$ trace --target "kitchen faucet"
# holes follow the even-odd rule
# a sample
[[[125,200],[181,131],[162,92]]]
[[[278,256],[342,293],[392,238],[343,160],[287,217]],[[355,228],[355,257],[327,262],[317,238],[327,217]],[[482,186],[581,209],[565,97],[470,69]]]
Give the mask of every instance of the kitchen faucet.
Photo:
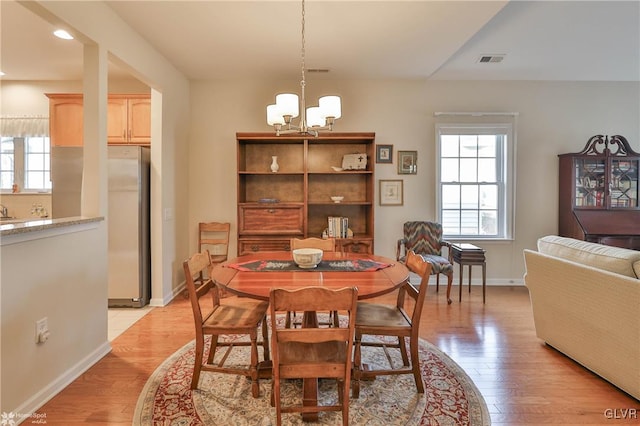
[[[9,217],[8,216],[8,210],[4,205],[0,204],[0,217],[5,218]]]

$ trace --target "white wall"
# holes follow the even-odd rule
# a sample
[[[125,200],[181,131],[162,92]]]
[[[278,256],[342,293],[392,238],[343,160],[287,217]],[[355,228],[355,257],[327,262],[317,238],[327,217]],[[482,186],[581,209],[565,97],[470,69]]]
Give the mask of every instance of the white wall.
[[[377,144],[394,144],[394,164],[376,164],[376,179],[404,179],[405,203],[402,207],[377,206],[375,212],[376,230],[375,253],[394,257],[396,240],[401,236],[402,224],[408,220],[435,219],[435,111],[469,111],[519,112],[517,123],[517,171],[515,241],[477,243],[487,250],[487,275],[489,284],[521,283],[524,270],[522,249],[534,247],[538,237],[557,232],[558,154],[581,151],[588,138],[596,134],[621,134],[627,138],[635,150],[640,152],[640,83],[557,82],[389,81],[374,80],[339,81],[307,81],[307,103],[311,104],[322,94],[340,94],[343,100],[343,116],[335,126],[335,131],[374,131]],[[189,162],[190,166],[189,247],[194,251],[197,244],[197,221],[224,220],[235,224],[231,233],[236,233],[236,131],[272,131],[266,124],[265,108],[279,91],[298,91],[298,82],[262,82],[240,80],[236,81],[198,81],[191,84],[192,111]],[[418,150],[418,175],[397,175],[397,150]],[[229,253],[236,254],[235,235]],[[481,276],[475,271],[474,282]]]
[[[3,237],[0,253],[1,317],[2,332],[1,355],[1,412],[11,412],[30,413],[65,386],[85,369],[110,350],[107,340],[107,264],[99,260],[107,257],[106,246],[94,243],[106,238],[106,226],[103,221],[89,226],[71,226],[68,233],[60,235],[56,232],[41,232],[48,237],[12,244],[8,243],[15,236]],[[45,344],[36,344],[35,335],[36,321],[44,317],[48,319],[51,336]]]

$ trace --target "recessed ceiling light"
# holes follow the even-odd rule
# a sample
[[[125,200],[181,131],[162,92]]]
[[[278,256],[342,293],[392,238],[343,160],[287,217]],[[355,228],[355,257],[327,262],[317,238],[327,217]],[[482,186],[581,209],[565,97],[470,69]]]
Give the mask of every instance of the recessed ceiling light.
[[[69,33],[65,30],[60,29],[55,31],[53,33],[56,37],[67,40],[71,40],[75,38]]]

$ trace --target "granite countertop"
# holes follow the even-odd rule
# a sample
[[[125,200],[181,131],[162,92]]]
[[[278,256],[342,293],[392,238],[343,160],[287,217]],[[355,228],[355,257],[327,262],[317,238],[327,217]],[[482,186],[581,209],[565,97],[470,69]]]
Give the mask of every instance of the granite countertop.
[[[16,223],[16,222],[5,224],[0,223],[0,237],[19,234],[23,234],[57,228],[65,227],[73,225],[95,222],[104,220],[104,217],[79,217],[73,217],[57,219],[37,219],[33,220],[27,219],[24,221]]]

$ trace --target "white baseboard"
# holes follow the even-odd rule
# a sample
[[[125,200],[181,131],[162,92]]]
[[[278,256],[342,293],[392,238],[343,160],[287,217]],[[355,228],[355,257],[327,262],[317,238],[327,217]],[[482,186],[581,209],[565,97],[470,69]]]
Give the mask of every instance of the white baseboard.
[[[493,279],[487,280],[486,285],[487,287],[492,286],[524,286],[524,279],[522,277],[515,279]],[[420,281],[420,277],[416,274],[410,272],[410,282],[417,285]],[[482,286],[482,277],[472,277],[471,284],[473,286]],[[429,285],[436,285],[436,279],[435,275],[430,276]],[[440,278],[440,285],[446,285],[447,281],[445,276],[441,275]],[[459,278],[454,277],[453,281],[453,285],[456,286],[460,284]],[[468,287],[468,276],[465,276],[463,280],[463,285]]]
[[[19,424],[26,420],[41,407],[50,400],[111,351],[111,346],[109,342],[104,343],[74,366],[67,370],[56,379],[43,388],[29,399],[16,408],[14,412],[18,417],[15,424]]]
[[[182,282],[179,286],[173,289],[172,292],[167,295],[163,298],[152,298],[150,301],[150,306],[159,307],[165,306],[169,304],[174,298],[181,294],[186,287],[186,282]]]

